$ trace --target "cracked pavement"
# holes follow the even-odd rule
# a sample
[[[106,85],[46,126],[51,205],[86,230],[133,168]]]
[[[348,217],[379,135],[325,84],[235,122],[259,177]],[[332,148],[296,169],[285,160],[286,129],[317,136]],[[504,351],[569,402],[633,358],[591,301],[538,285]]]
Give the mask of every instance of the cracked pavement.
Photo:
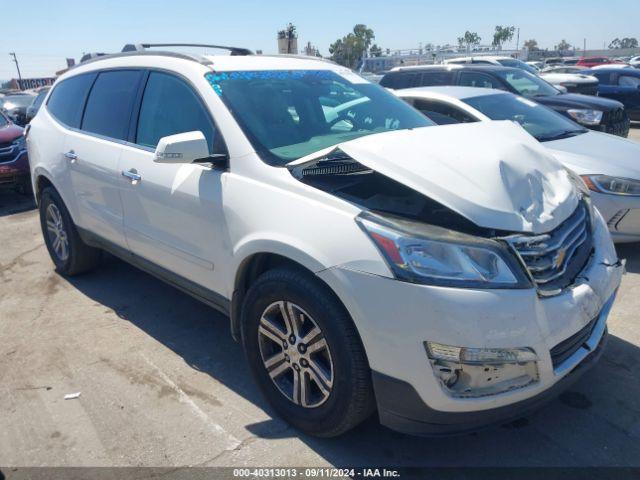
[[[558,399],[530,417],[465,436],[436,439],[410,437],[386,430],[374,418],[339,439],[315,439],[300,434],[274,415],[262,399],[247,370],[240,347],[230,337],[227,318],[160,281],[114,258],[107,258],[99,271],[69,280],[56,274],[44,248],[35,209],[29,199],[12,193],[0,193],[0,466],[319,466],[323,465],[512,466],[640,466],[640,327],[637,313],[640,309],[640,243],[619,247],[620,256],[628,259],[626,275],[609,320],[610,340],[601,363]],[[78,399],[64,400],[65,393],[82,392]],[[632,133],[640,139],[640,128]]]

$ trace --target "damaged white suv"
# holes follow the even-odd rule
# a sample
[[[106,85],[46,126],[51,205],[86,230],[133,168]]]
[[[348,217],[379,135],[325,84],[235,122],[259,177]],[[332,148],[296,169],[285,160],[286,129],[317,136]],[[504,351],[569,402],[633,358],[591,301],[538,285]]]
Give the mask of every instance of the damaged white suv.
[[[461,431],[520,415],[564,388],[600,356],[606,335],[606,320],[623,272],[600,214],[592,208],[585,188],[522,129],[508,122],[436,126],[391,93],[332,63],[303,58],[256,56],[235,47],[228,56],[198,56],[128,47],[129,52],[86,61],[59,78],[26,134],[43,235],[57,271],[67,276],[82,273],[98,265],[102,249],[110,252],[229,314],[232,334],[241,341],[257,384],[275,410],[297,428],[320,437],[342,434],[377,410],[382,423],[405,432],[432,434]]]

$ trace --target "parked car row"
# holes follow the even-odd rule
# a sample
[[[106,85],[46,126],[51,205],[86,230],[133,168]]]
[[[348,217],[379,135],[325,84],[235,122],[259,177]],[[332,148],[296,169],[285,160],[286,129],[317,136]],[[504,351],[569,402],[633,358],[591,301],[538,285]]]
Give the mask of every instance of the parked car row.
[[[564,165],[580,175],[590,190],[593,202],[603,216],[615,242],[640,242],[640,144],[615,136],[589,130],[569,120],[555,112],[526,98],[502,91],[463,87],[422,87],[397,91],[398,95],[440,125],[486,121],[510,120],[516,122],[541,143]]]
[[[536,76],[518,68],[463,65],[397,70],[386,75],[380,84],[398,89],[427,84],[497,87],[512,94],[477,88],[463,88],[467,106],[451,117],[459,124],[436,126],[445,113],[422,108],[428,97],[414,90],[413,108],[394,94],[335,64],[310,58],[252,55],[245,49],[230,47],[231,56],[198,56],[125,47],[125,55],[108,55],[85,62],[60,77],[26,130],[32,177],[45,243],[57,271],[68,276],[96,268],[104,249],[159,277],[229,315],[232,333],[241,343],[255,381],[275,411],[300,430],[317,436],[338,436],[377,411],[382,423],[403,432],[435,434],[458,432],[509,419],[535,407],[565,389],[601,356],[607,335],[606,323],[624,268],[615,251],[605,219],[593,205],[595,189],[636,195],[635,185],[617,178],[619,170],[584,169],[589,185],[554,157],[581,153],[572,142],[585,141],[585,150],[595,150],[595,142],[616,142],[616,153],[628,142],[588,131],[570,118],[596,129],[621,134],[629,124],[619,103],[597,97],[563,94]],[[532,102],[546,102],[557,114]]]
[[[422,86],[465,86],[505,90],[534,100],[591,129],[626,137],[630,126],[630,120],[621,102],[594,96],[562,92],[540,77],[522,69],[484,65],[430,65],[428,66],[404,67],[394,68],[381,79],[380,85],[394,89],[408,88]]]

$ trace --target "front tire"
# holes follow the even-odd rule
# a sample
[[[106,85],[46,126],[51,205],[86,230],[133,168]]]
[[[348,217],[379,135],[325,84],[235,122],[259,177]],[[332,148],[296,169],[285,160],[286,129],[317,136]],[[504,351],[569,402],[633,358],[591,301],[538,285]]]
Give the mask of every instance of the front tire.
[[[83,242],[71,217],[58,192],[53,187],[48,187],[43,190],[40,200],[39,206],[40,222],[45,242],[51,258],[58,272],[64,275],[71,276],[77,275],[91,270],[99,264],[101,257],[101,250],[89,246]]]
[[[370,371],[362,343],[349,314],[326,285],[309,273],[291,268],[278,268],[262,274],[248,291],[242,307],[242,342],[250,368],[262,392],[277,413],[295,427],[313,436],[328,437],[340,435],[360,423],[372,413],[375,405]]]

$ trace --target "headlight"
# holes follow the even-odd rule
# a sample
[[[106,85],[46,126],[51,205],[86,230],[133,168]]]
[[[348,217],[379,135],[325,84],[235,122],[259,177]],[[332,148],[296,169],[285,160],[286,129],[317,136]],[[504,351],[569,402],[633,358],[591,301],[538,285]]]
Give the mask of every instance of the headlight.
[[[569,109],[567,112],[571,117],[579,123],[585,125],[592,126],[599,125],[602,119],[603,113],[602,111],[590,109]]]
[[[640,180],[636,180],[627,178],[616,177],[605,175],[583,175],[582,178],[590,190],[601,193],[605,193],[619,195],[640,196]]]
[[[508,251],[507,247],[496,241],[467,235],[430,225],[400,219],[384,217],[366,212],[357,217],[357,221],[381,252],[397,279],[414,283],[475,288],[530,288],[530,284],[522,268]]]

